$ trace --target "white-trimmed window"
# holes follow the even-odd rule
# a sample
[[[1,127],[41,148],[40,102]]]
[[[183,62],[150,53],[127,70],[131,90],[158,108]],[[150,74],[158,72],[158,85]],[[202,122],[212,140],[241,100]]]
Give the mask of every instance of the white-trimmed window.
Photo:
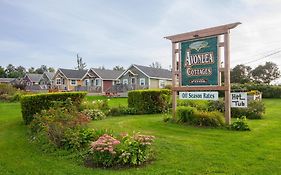
[[[97,78],[96,80],[95,78],[95,86],[101,86],[101,79]]]
[[[164,88],[166,84],[166,81],[164,80],[159,80],[159,88]]]
[[[145,84],[145,78],[140,78],[140,82],[139,80],[140,86],[144,86]]]
[[[71,80],[71,84],[72,86],[76,86],[77,84],[77,80]]]
[[[56,84],[59,85],[61,85],[61,79],[59,78],[56,79]]]
[[[123,79],[123,84],[128,84],[128,79]]]

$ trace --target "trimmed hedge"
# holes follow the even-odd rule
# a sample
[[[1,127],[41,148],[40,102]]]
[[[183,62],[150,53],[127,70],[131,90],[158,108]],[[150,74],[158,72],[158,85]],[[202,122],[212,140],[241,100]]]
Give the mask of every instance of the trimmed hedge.
[[[165,89],[158,89],[152,90],[154,89],[150,90],[139,90],[129,91],[128,94],[128,107],[130,108],[134,108],[138,114],[145,114],[160,113],[164,112],[168,109],[171,96],[171,90]]]
[[[26,95],[22,96],[20,100],[21,104],[22,114],[23,119],[25,124],[29,124],[33,119],[33,115],[44,110],[48,109],[53,106],[55,100],[56,101],[64,101],[69,98],[70,98],[74,105],[78,107],[87,93],[85,92],[60,92],[58,93],[48,93],[44,94]]]

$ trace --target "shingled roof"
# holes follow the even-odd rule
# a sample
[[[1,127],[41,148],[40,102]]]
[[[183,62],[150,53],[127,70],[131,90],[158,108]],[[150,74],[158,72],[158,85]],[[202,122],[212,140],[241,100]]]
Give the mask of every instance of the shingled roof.
[[[159,78],[172,79],[172,72],[170,70],[164,69],[155,68],[146,66],[139,65],[133,64],[132,66],[136,67],[138,69],[151,78]]]
[[[101,69],[95,68],[90,69],[92,70],[99,76],[100,76],[101,79],[106,80],[116,80],[123,72],[124,71],[115,70]]]
[[[32,81],[30,82],[33,82],[38,83],[40,80],[42,76],[42,74],[33,74],[29,73],[25,75]]]
[[[53,78],[55,74],[54,72],[44,72],[44,73],[50,80],[53,79]]]
[[[61,71],[61,73],[65,76],[67,77],[65,78],[72,79],[82,79],[82,78],[87,72],[87,70],[83,70],[67,69],[60,68],[57,70]]]

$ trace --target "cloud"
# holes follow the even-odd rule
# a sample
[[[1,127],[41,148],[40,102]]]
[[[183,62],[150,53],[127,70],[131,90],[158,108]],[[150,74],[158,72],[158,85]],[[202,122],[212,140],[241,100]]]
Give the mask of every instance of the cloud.
[[[73,68],[76,63],[76,52],[80,54],[89,67],[98,67],[102,65],[108,68],[118,65],[128,66],[133,63],[147,65],[159,60],[166,69],[171,63],[171,43],[162,37],[169,35],[240,21],[244,24],[231,31],[231,60],[232,66],[236,64],[263,56],[270,51],[278,49],[281,39],[278,35],[281,31],[281,26],[279,10],[281,6],[280,1],[252,1],[248,0],[232,1],[207,1],[203,0],[193,1],[178,0],[172,1],[153,1],[148,3],[132,1],[71,1],[32,1],[28,3],[21,1],[1,1],[0,6],[0,25],[0,37],[5,39],[0,41],[0,56],[2,64],[12,63],[17,64],[22,63],[28,66],[39,66],[44,63],[52,66]],[[276,63],[280,61],[276,59],[281,55],[276,55],[269,58]],[[11,59],[2,61],[4,57]],[[12,53],[12,49],[18,51]],[[256,66],[256,62],[250,65]]]

